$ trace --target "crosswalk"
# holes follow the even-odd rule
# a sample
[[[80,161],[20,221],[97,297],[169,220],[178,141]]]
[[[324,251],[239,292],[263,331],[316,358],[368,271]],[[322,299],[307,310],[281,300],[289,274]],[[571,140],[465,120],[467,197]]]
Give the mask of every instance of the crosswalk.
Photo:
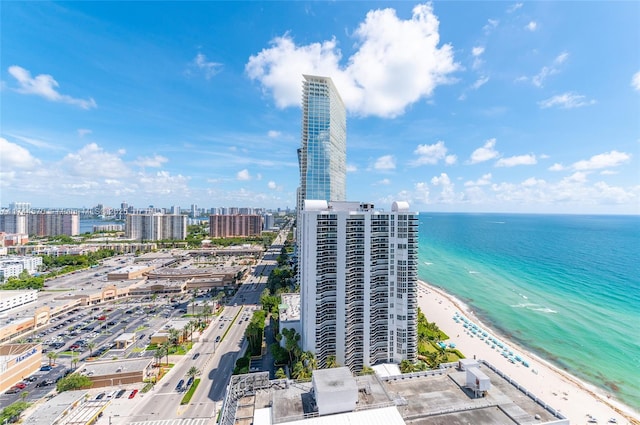
[[[215,418],[182,418],[180,419],[171,419],[157,420],[137,422],[132,422],[128,425],[211,425],[215,424]]]

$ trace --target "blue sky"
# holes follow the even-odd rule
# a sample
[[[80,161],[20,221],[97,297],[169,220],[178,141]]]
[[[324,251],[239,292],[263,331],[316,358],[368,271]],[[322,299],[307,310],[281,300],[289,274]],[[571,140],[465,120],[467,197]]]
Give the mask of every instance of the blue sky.
[[[296,151],[300,143],[302,73],[331,76],[348,107],[347,199],[370,202],[387,209],[394,200],[408,200],[416,211],[596,213],[640,213],[640,2],[348,2],[1,2],[0,205],[6,208],[11,201],[30,202],[35,207],[89,207],[100,203],[117,208],[122,200],[136,206],[241,206],[293,208],[299,179]]]

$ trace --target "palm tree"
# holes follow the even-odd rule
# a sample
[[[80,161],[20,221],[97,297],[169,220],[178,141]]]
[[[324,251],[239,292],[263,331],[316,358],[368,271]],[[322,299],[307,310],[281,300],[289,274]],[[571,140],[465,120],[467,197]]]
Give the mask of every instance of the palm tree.
[[[413,371],[413,364],[408,360],[406,359],[401,361],[400,366],[401,373],[409,373]]]
[[[206,303],[203,308],[202,313],[205,318],[205,322],[209,323],[209,316],[211,315],[212,311],[211,306],[207,303]]]
[[[25,400],[29,394],[27,391],[23,391],[20,395],[22,403],[23,402],[25,401]]]
[[[79,359],[78,353],[74,352],[72,352],[71,357],[71,368],[76,370]]]
[[[176,329],[170,328],[168,334],[169,332],[169,336],[168,339],[171,345],[175,347],[179,344],[180,338],[180,331]]]
[[[339,364],[337,362],[336,356],[335,355],[331,355],[327,357],[326,363],[326,367],[329,368],[335,368],[339,367]]]
[[[278,368],[275,373],[275,378],[278,379],[286,379],[287,377],[285,372],[282,367],[280,368]]]
[[[162,357],[164,357],[164,351],[162,347],[158,347],[154,352],[154,359],[158,359],[157,360],[158,365],[161,361]]]
[[[162,354],[166,356],[166,363],[168,366],[168,361],[169,349],[171,345],[169,341],[167,340],[161,344],[160,349],[162,350]]]
[[[93,350],[96,346],[96,343],[92,341],[88,343],[87,344],[87,348],[89,348],[90,352],[90,356],[92,356]]]
[[[189,377],[193,377],[195,380],[195,377],[199,375],[202,372],[194,366],[193,366],[188,370],[186,375]]]
[[[195,288],[192,292],[192,315],[195,315],[195,309],[196,303],[197,291]]]
[[[55,363],[55,359],[59,358],[58,357],[58,353],[52,351],[47,353],[47,356],[49,360],[49,365],[51,366]]]
[[[189,331],[190,341],[193,342],[193,335],[194,331],[198,328],[198,322],[194,320],[191,320],[189,323],[190,326]]]

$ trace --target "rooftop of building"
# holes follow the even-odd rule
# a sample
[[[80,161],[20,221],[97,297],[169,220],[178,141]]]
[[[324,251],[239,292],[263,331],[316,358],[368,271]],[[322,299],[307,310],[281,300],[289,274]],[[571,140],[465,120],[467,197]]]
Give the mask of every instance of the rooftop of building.
[[[40,405],[38,407],[31,415],[27,417],[23,423],[25,425],[33,425],[52,424],[56,422],[63,414],[71,406],[77,402],[83,400],[88,391],[83,390],[76,391],[66,391],[59,394]]]
[[[405,422],[413,425],[462,424],[472,423],[479,425],[501,423],[524,424],[543,424],[561,420],[551,408],[545,408],[546,404],[516,387],[486,364],[481,364],[480,369],[491,379],[491,389],[482,397],[475,398],[473,392],[466,388],[466,372],[451,367],[425,372],[385,377],[374,375],[364,375],[353,378],[359,394],[355,413],[375,409],[381,416],[384,408],[396,409]],[[270,408],[270,422],[260,422],[271,424],[302,420],[318,415],[311,383],[281,380],[267,381],[257,373],[235,380],[232,384],[237,390],[231,389],[230,394],[238,394],[235,421],[223,424],[242,425],[252,423],[254,412]],[[352,416],[350,424],[375,424],[369,414]],[[338,415],[329,415],[327,420],[317,423],[342,423]],[[312,421],[303,423],[316,424]]]
[[[300,293],[282,293],[281,296],[282,302],[279,306],[279,318],[280,322],[295,321],[300,320],[300,304],[301,302]]]
[[[0,291],[0,301],[18,296],[23,295],[27,295],[31,294],[35,292],[37,293],[37,290],[33,289],[29,290],[4,290]]]
[[[114,360],[87,363],[80,369],[80,373],[92,377],[110,375],[114,375],[118,373],[127,373],[141,371],[147,368],[152,361],[152,358],[136,358],[132,359]]]

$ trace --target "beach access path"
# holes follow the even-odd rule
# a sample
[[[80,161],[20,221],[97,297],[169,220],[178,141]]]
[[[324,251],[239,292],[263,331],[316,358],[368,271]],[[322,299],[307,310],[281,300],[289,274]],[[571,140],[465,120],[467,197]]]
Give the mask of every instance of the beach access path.
[[[559,411],[575,425],[592,423],[607,424],[612,417],[619,424],[640,425],[640,415],[629,407],[609,397],[604,391],[582,381],[506,339],[480,322],[467,305],[444,291],[423,281],[419,281],[419,306],[429,322],[435,322],[451,339],[446,343],[452,343],[468,358],[475,358],[487,361],[551,406]],[[456,314],[474,323],[491,337],[496,339],[521,359],[528,363],[528,368],[521,362],[512,363],[502,355],[503,349],[492,348],[493,344],[483,341],[463,326],[464,322],[454,320]],[[589,422],[590,419],[598,422]]]

